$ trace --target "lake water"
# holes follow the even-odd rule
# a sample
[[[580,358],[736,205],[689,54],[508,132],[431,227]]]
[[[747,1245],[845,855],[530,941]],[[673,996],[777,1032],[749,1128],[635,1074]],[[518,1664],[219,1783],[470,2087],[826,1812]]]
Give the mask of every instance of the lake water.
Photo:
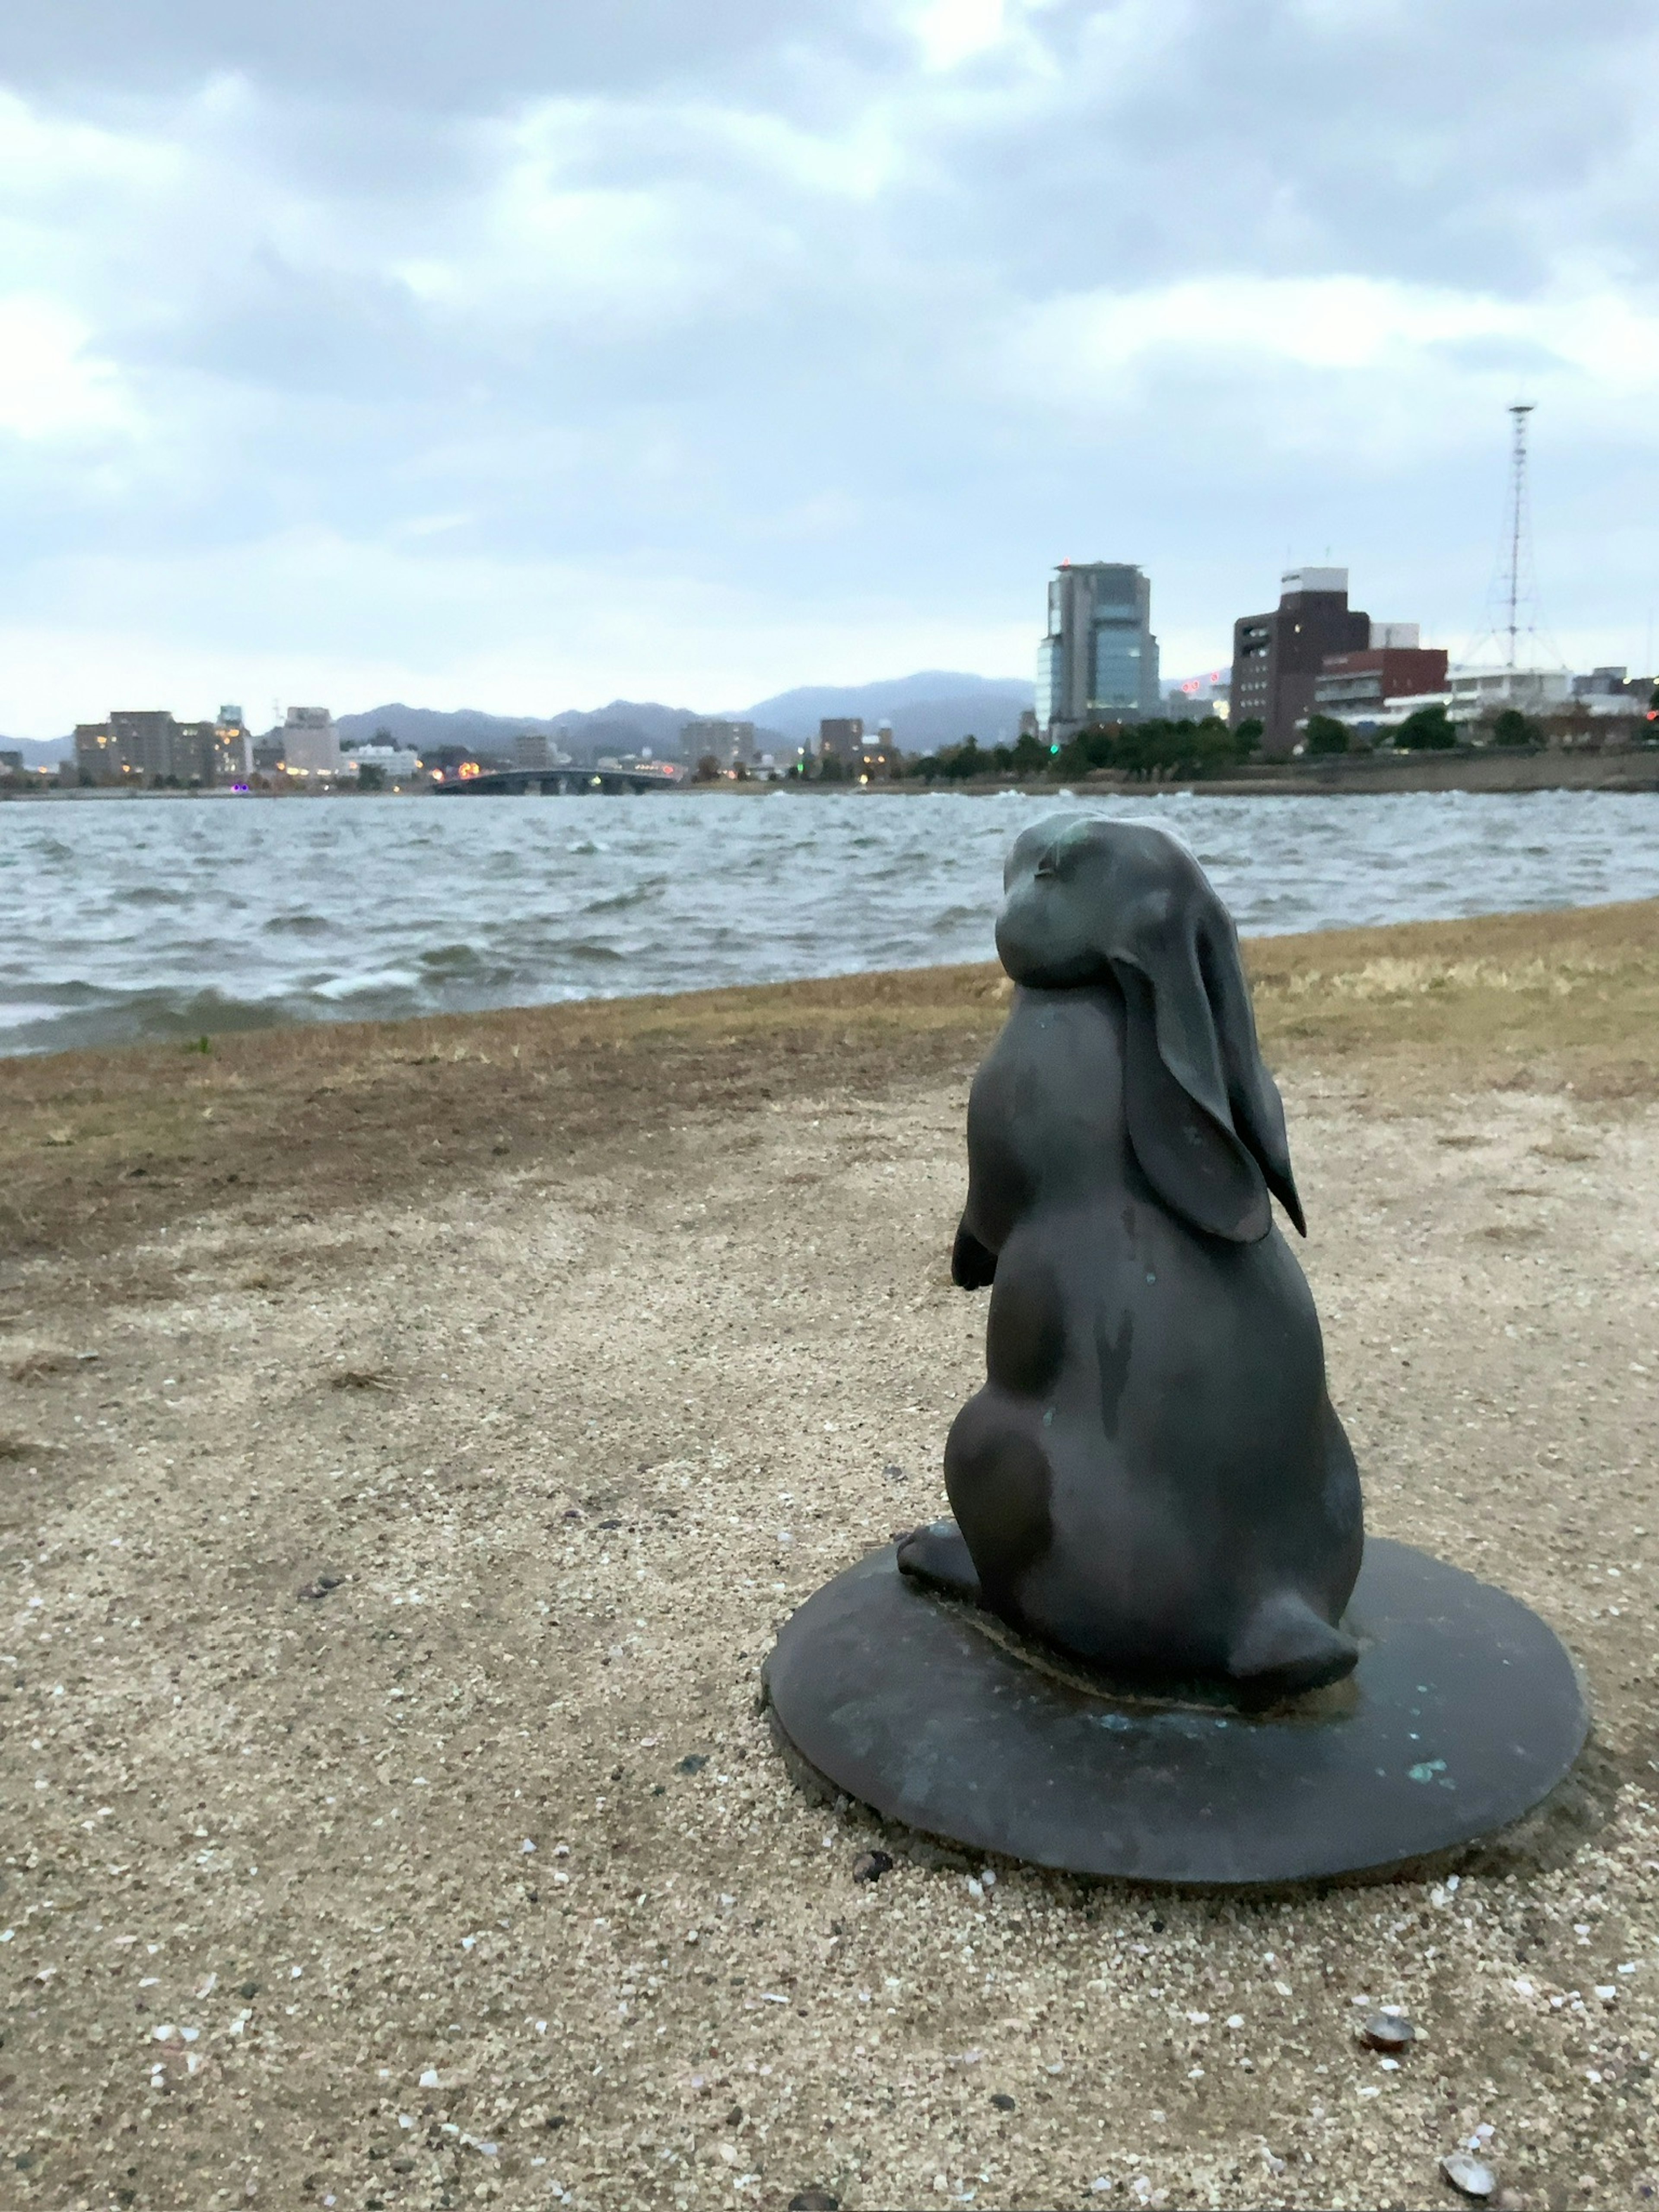
[[[1659,896],[1659,794],[1573,793],[1246,798],[777,793],[759,795],[51,802],[0,805],[0,878],[8,924],[0,957],[0,1052],[16,1054],[304,1021],[394,1017],[988,958],[1005,850],[1022,825],[1066,806],[1159,823],[1191,846],[1248,935]]]

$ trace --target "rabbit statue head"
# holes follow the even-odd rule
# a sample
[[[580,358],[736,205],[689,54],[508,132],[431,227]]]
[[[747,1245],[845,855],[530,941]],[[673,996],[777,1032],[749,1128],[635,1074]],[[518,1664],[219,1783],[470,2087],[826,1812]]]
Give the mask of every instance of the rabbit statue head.
[[[1130,1139],[1140,1168],[1165,1205],[1194,1228],[1237,1243],[1256,1243],[1271,1227],[1270,1192],[1301,1233],[1306,1229],[1291,1165],[1281,1099],[1261,1060],[1235,927],[1192,854],[1167,832],[1140,823],[1075,815],[1053,817],[1026,830],[1012,846],[1005,871],[1006,901],[996,929],[997,949],[1008,975],[1020,985],[1057,990],[1113,979],[1127,1006],[1123,1106]]]

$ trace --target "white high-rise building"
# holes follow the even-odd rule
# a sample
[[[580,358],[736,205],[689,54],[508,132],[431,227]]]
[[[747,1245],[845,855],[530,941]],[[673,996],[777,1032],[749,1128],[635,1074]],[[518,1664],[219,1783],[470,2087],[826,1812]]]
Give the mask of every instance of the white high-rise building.
[[[283,733],[285,766],[289,774],[329,775],[339,772],[342,758],[337,734],[330,710],[325,707],[289,707]]]

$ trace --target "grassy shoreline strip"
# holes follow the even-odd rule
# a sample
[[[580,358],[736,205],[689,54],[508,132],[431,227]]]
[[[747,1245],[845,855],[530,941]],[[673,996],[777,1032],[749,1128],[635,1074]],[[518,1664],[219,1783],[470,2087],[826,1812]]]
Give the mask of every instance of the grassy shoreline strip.
[[[9,1139],[0,1224],[9,1261],[65,1250],[93,1254],[220,1206],[327,1210],[414,1192],[503,1165],[557,1165],[709,1113],[744,1113],[826,1095],[875,1097],[900,1084],[968,1074],[1001,1021],[1008,987],[999,969],[986,963],[369,1024],[321,1024],[220,1036],[206,1053],[161,1044],[0,1060],[0,1102]],[[1400,1102],[1486,1086],[1561,1088],[1607,1102],[1659,1097],[1659,901],[1250,939],[1245,948],[1267,1057],[1285,1070],[1361,1065]]]

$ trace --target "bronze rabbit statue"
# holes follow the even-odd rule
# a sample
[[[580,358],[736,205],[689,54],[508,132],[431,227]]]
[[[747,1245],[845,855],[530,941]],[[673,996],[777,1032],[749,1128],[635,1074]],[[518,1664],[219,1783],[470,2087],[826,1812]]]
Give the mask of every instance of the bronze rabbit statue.
[[[1016,1627],[1115,1677],[1226,1685],[1243,1703],[1267,1701],[1335,1680],[1353,1668],[1358,1648],[1340,1624],[1364,1548],[1362,1501],[1355,1460],[1328,1393],[1322,1334],[1307,1280],[1273,1217],[1273,1197],[1304,1235],[1279,1092],[1261,1061],[1236,929],[1201,868],[1176,838],[1144,824],[1073,814],[1040,822],[1018,838],[1007,862],[996,947],[1016,989],[1006,1024],[975,1079],[968,1111],[969,1192],[952,1255],[952,1279],[964,1289],[991,1285],[985,1386],[955,1418],[944,1463],[953,1519],[914,1532],[898,1548],[902,1571],[988,1607]]]

